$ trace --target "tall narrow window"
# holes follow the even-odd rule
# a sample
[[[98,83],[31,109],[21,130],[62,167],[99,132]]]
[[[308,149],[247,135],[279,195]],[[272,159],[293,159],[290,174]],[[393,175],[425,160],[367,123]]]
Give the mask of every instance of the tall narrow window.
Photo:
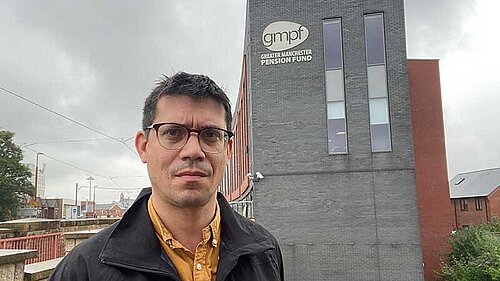
[[[344,154],[348,152],[345,101],[343,64],[342,43],[342,32],[341,19],[329,19],[323,21],[323,36],[325,63],[326,96],[327,106],[328,147],[329,154]]]
[[[366,57],[367,65],[368,87],[370,118],[370,125],[372,152],[383,152],[392,150],[390,121],[386,71],[385,44],[383,14],[371,14],[364,17],[365,29]]]

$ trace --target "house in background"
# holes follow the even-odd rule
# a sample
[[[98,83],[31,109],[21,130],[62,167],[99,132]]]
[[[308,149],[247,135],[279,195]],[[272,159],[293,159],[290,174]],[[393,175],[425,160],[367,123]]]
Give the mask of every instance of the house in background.
[[[122,193],[121,193],[119,202],[115,202],[106,204],[96,204],[95,208],[96,216],[97,217],[101,218],[102,217],[119,217],[121,218],[127,209],[132,205],[133,201],[133,200],[129,198],[125,198],[124,194]]]
[[[452,178],[449,184],[451,201],[454,210],[455,222],[455,227],[460,228],[478,224],[482,222],[489,222],[495,217],[500,217],[500,168],[492,168],[483,170],[461,173]]]
[[[118,203],[97,204],[96,205],[96,217],[100,218],[105,217],[119,217],[121,218],[127,209],[127,208],[122,205],[118,202]]]

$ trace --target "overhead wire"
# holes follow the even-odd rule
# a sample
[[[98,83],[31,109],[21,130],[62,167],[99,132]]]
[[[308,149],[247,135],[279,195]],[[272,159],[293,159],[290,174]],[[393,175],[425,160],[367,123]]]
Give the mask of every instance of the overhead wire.
[[[144,188],[122,188],[122,189],[114,187],[103,187],[97,186],[94,188],[98,189],[107,190],[120,190],[124,191],[133,190],[140,190]]]
[[[1,90],[7,93],[27,102],[33,105],[49,112],[55,115],[68,121],[78,125],[94,132],[120,143],[125,146],[128,150],[137,155],[137,152],[136,152],[126,144],[124,140],[120,140],[114,137],[99,130],[93,128],[80,122],[73,119],[64,115],[44,106],[37,103],[14,92],[5,88],[0,85],[0,90]],[[130,138],[126,139],[129,140]]]
[[[133,136],[126,139],[118,139],[110,135],[80,122],[55,111],[49,108],[31,100],[20,95],[10,90],[0,86],[0,90],[1,90],[20,99],[33,105],[49,112],[59,117],[99,134],[107,138],[117,142],[123,145],[130,151],[135,155],[138,153],[130,147],[126,142],[134,138]],[[114,177],[101,175],[87,169],[79,167],[67,162],[58,159],[44,153],[45,157],[62,164],[87,173],[110,180],[112,183],[114,185],[121,190],[126,191],[126,190],[113,180],[117,177]],[[36,142],[28,144],[22,145],[23,148],[30,150],[36,153],[41,153],[29,147],[29,146],[37,144],[56,143],[61,143],[80,142],[89,141],[106,140],[104,139],[95,139],[91,140],[76,140],[58,141]]]
[[[30,143],[26,143],[20,145],[23,147],[25,147],[35,145],[44,144],[63,143],[76,143],[83,142],[102,141],[109,141],[109,139],[107,138],[103,138],[99,139],[87,139],[71,140],[67,140],[49,141],[42,141]]]
[[[128,193],[130,190],[143,189],[141,188],[124,188],[114,181],[115,178],[122,177],[145,177],[143,176],[113,176],[115,177],[109,176],[105,176],[94,172],[87,169],[76,166],[72,164],[55,158],[45,153],[43,153],[44,157],[48,158],[52,160],[68,166],[73,168],[79,170],[83,171],[89,174],[104,178],[105,179],[109,180],[117,187],[112,190],[120,190]],[[42,153],[29,147],[25,146],[24,148],[33,152],[38,153]],[[112,189],[110,188],[101,188],[104,189]],[[99,187],[96,188],[99,189]]]
[[[101,175],[99,174],[84,168],[79,167],[67,162],[60,160],[49,155],[45,153],[43,153],[43,156],[52,160],[60,163],[73,168],[79,170],[86,172],[89,174],[105,178],[109,178],[107,176]],[[23,147],[26,149],[36,153],[42,153],[29,147]]]

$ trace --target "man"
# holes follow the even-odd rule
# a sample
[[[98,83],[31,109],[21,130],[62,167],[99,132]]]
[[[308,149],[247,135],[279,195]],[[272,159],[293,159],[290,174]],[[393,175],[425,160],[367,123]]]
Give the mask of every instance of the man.
[[[170,78],[166,77],[161,81],[146,100],[143,115],[143,129],[136,134],[135,145],[141,159],[146,164],[152,187],[142,192],[121,220],[82,243],[67,255],[56,268],[49,280],[275,280],[283,280],[282,256],[277,241],[268,231],[236,213],[216,190],[221,181],[232,151],[231,110],[228,96],[207,76],[178,73]]]

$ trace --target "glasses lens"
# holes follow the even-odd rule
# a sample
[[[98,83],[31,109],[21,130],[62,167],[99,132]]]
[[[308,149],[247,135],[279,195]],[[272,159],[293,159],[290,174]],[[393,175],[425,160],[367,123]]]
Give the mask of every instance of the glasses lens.
[[[171,124],[164,124],[158,128],[158,138],[161,145],[166,148],[171,149],[176,149],[182,147],[185,143],[189,133],[185,127],[179,125]]]
[[[199,139],[201,147],[207,152],[219,152],[223,151],[227,144],[228,134],[222,130],[214,128],[206,128],[201,131],[199,135]]]

